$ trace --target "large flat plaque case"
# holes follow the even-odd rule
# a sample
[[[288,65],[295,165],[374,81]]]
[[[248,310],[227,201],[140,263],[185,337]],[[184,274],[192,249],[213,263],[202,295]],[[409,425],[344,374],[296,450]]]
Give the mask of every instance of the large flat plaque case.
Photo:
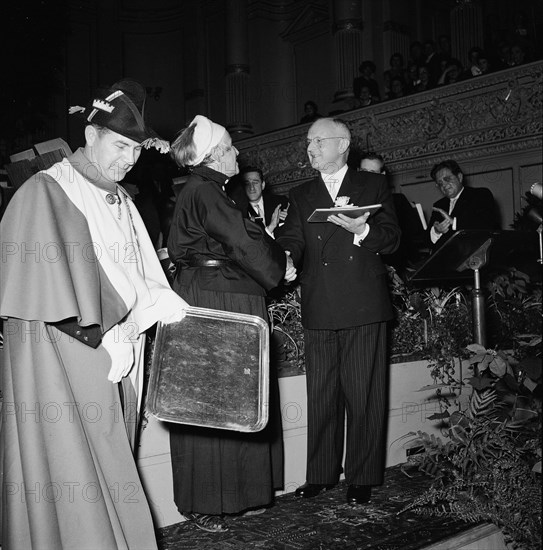
[[[191,307],[181,322],[164,325],[159,322],[150,373],[147,403],[148,410],[160,420],[177,423],[245,432],[255,432],[265,428],[268,418],[269,372],[269,336],[267,323],[256,316],[195,307]]]

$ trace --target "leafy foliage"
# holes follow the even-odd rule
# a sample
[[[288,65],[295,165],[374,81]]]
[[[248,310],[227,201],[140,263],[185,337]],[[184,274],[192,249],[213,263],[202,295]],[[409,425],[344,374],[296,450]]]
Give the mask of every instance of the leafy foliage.
[[[511,351],[498,351],[475,344],[467,346],[473,376],[468,380],[473,392],[466,407],[450,415],[445,442],[438,437],[422,432],[412,433],[412,445],[424,449],[421,453],[411,456],[408,461],[433,478],[432,486],[407,507],[424,516],[451,516],[468,522],[489,521],[499,526],[516,549],[535,550],[541,548],[541,430],[542,426],[540,349],[533,342],[532,349],[540,361],[526,363],[527,357],[519,361]],[[530,364],[530,371],[524,370],[523,364]]]
[[[277,333],[283,336],[280,344],[284,353],[284,360],[288,362],[293,366],[301,373],[305,373],[305,354],[303,330],[301,322],[301,313],[300,290],[299,286],[289,289],[281,295],[270,300],[268,307],[268,313],[270,320],[272,334]]]

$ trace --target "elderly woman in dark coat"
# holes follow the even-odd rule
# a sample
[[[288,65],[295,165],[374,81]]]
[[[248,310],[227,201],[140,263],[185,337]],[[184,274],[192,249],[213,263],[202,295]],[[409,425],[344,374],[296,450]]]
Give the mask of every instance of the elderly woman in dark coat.
[[[238,152],[225,128],[199,114],[179,135],[172,146],[171,154],[178,165],[192,167],[192,172],[179,194],[168,241],[168,252],[177,269],[173,289],[191,305],[259,316],[267,321],[265,292],[275,287],[284,279],[291,280],[295,277],[295,270],[288,256],[258,224],[245,218],[225,192],[225,183],[238,172],[237,158]],[[277,408],[275,416],[271,410],[269,425],[261,432],[251,434],[172,424],[170,432],[175,501],[179,511],[203,529],[210,531],[223,531],[228,529],[223,514],[235,514],[264,507],[273,501],[274,490],[282,486],[283,464],[280,416]]]

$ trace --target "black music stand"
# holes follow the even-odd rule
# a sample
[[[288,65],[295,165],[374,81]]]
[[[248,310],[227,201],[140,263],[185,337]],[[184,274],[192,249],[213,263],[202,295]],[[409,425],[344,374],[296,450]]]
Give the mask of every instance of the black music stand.
[[[473,281],[473,288],[471,292],[474,336],[475,342],[486,347],[485,299],[481,287],[481,269],[497,271],[514,267],[524,264],[532,258],[536,261],[537,257],[537,237],[536,232],[514,231],[461,230],[456,232],[441,246],[432,253],[410,278],[410,282],[425,282],[448,281],[457,283]]]

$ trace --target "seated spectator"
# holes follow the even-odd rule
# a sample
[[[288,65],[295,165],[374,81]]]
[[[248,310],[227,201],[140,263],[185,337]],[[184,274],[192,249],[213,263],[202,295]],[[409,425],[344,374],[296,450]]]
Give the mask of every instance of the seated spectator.
[[[400,53],[396,52],[390,58],[390,69],[386,70],[383,75],[385,92],[386,96],[390,94],[392,87],[392,81],[394,78],[398,78],[402,80],[403,84],[402,88],[406,87],[405,86],[405,72],[404,61],[403,57]]]
[[[423,65],[424,66],[419,67],[419,78],[420,82],[416,87],[416,91],[419,92],[425,91],[430,89],[434,86],[431,85],[430,78],[429,70],[427,66]]]
[[[323,117],[318,111],[318,107],[316,103],[310,100],[304,104],[304,111],[305,115],[300,119],[300,123],[308,123],[313,122],[318,119]]]
[[[355,108],[362,105],[358,105],[361,95],[362,87],[367,86],[370,92],[372,103],[376,103],[380,101],[381,97],[380,96],[378,83],[374,78],[376,67],[372,61],[366,60],[359,67],[359,71],[361,75],[353,80],[353,90],[355,101]]]
[[[489,58],[486,54],[483,53],[479,59],[479,67],[482,75],[488,74],[492,72],[492,67],[491,62]]]
[[[468,52],[468,67],[464,70],[460,76],[460,80],[465,80],[482,74],[479,64],[479,60],[481,56],[484,56],[483,50],[478,47],[472,47]]]
[[[452,84],[457,82],[460,80],[460,76],[462,72],[462,65],[457,59],[451,58],[445,69],[441,75],[438,81],[438,86]]]
[[[364,107],[375,104],[375,102],[371,94],[370,88],[366,85],[363,85],[360,90],[360,93],[357,104],[357,107]]]
[[[464,174],[456,161],[449,159],[435,165],[431,171],[431,177],[444,197],[434,204],[429,224],[429,239],[435,246],[439,241],[440,245],[452,235],[454,231],[464,229],[477,229],[496,230],[500,229],[500,221],[498,208],[490,190],[486,188],[476,188],[464,187]]]
[[[493,65],[495,70],[502,70],[511,67],[511,50],[510,45],[506,42],[500,42],[497,47],[496,54]]]
[[[413,62],[409,61],[406,72],[406,77],[405,94],[408,95],[412,94],[416,92],[416,88],[420,82],[419,75],[419,66]]]
[[[400,98],[405,96],[405,87],[404,80],[399,77],[392,77],[390,84],[390,91],[386,99],[390,100]]]
[[[439,56],[437,54],[436,49],[435,42],[431,40],[427,40],[424,44],[424,53],[425,57],[424,64],[427,67],[429,80],[429,85],[427,89],[431,88],[436,86],[441,73],[441,64]]]
[[[384,262],[393,267],[401,275],[405,275],[406,270],[412,269],[424,256],[427,246],[425,230],[415,207],[400,190],[393,189],[392,195],[395,209],[401,231],[400,245],[395,253],[382,256]],[[364,152],[361,157],[359,170],[387,175],[386,169],[383,157],[375,152]]]

